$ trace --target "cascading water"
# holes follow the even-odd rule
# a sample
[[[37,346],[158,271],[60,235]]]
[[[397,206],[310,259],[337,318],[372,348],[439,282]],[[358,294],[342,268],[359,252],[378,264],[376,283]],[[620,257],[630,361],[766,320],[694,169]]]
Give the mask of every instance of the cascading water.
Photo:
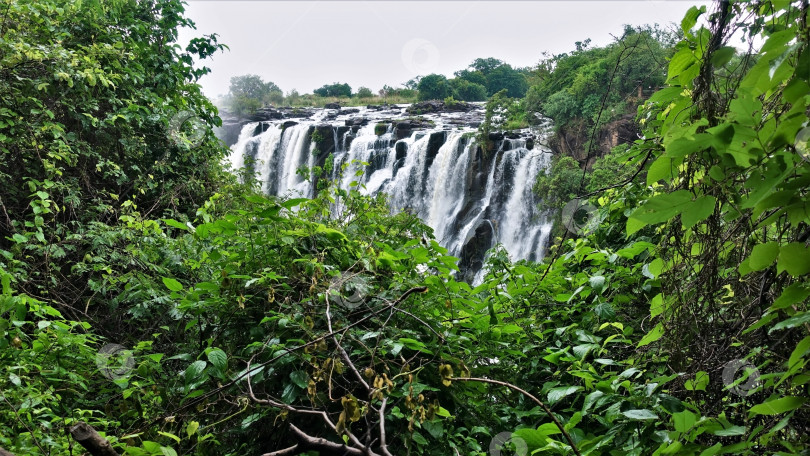
[[[230,157],[232,167],[252,170],[265,193],[282,196],[313,197],[314,184],[299,168],[316,166],[314,133],[323,139],[326,130],[335,165],[333,179],[341,179],[338,184],[345,189],[356,188],[366,194],[387,193],[393,211],[410,210],[432,227],[438,241],[460,260],[461,275],[464,280],[479,281],[485,258],[485,251],[500,242],[513,260],[541,261],[551,228],[532,191],[536,176],[549,167],[550,155],[546,149],[519,139],[500,140],[497,150],[484,154],[475,142],[476,130],[471,127],[442,126],[442,116],[433,116],[437,126],[402,132],[394,128],[395,122],[389,121],[385,131],[381,130],[376,113],[361,109],[347,116],[339,116],[326,110],[317,113],[314,120],[254,122],[243,127]],[[340,168],[346,165],[341,178]]]

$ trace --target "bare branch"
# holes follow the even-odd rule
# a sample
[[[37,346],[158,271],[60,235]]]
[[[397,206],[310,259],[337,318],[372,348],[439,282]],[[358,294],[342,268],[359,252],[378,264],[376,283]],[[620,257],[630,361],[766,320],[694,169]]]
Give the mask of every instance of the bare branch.
[[[294,446],[289,448],[270,453],[263,454],[262,456],[284,456],[304,453],[307,451],[318,451],[321,456],[382,456],[369,450],[363,450],[345,445],[332,442],[325,439],[308,435],[291,423],[290,427],[298,443]]]
[[[109,441],[100,435],[94,428],[83,422],[80,422],[70,428],[69,431],[73,438],[89,452],[93,456],[120,456],[112,447]]]
[[[331,311],[331,305],[329,297],[329,293],[326,293],[326,318],[329,332],[332,334],[332,339],[336,346],[343,360],[354,374],[356,378],[363,386],[366,391],[370,393],[371,389],[350,358],[348,354],[337,339],[332,327]]]
[[[383,400],[379,410],[379,414],[380,420],[379,425],[380,431],[380,450],[384,456],[393,456],[389,451],[387,447],[387,440],[385,428],[385,410],[387,403],[387,396]]]
[[[198,397],[189,401],[183,405],[145,425],[146,426],[152,426],[169,416],[176,415],[178,412],[198,404],[210,397],[217,394],[236,383],[244,378],[253,374],[255,370],[273,363],[285,356],[296,351],[316,344],[320,341],[359,325],[379,314],[391,309],[402,302],[413,293],[422,293],[427,291],[427,287],[422,286],[411,288],[404,293],[395,301],[378,310],[372,312],[366,316],[337,331],[325,334],[308,342],[295,347],[289,348],[273,358],[269,360],[259,364],[253,368],[249,369],[229,382]]]

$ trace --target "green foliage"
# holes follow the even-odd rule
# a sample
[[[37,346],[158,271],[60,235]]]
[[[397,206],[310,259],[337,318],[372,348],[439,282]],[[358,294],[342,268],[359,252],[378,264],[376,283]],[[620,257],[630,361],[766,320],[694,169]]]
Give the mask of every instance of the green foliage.
[[[495,68],[486,75],[487,81],[487,94],[492,95],[506,89],[507,96],[515,98],[522,98],[528,90],[528,86],[525,75],[517,71],[507,64],[502,64]]]
[[[468,68],[455,73],[457,81],[465,81],[477,85],[484,86],[486,90],[486,95],[491,96],[505,89],[508,96],[514,98],[521,98],[525,96],[529,87],[526,77],[526,71],[516,69],[500,60],[493,58],[478,58],[470,64]],[[470,101],[481,101],[479,100],[467,100]]]
[[[491,152],[494,148],[494,142],[488,138],[490,133],[499,130],[508,130],[524,128],[528,126],[522,100],[508,98],[506,88],[491,97],[487,102],[485,109],[485,115],[484,122],[479,126],[478,133],[479,143],[486,145],[485,150]]]
[[[547,116],[553,119],[557,123],[554,125],[565,125],[581,115],[581,108],[575,97],[565,90],[561,90],[548,97],[548,98],[543,104],[543,113]],[[532,95],[527,97],[527,103],[536,101],[534,93],[537,91],[532,90]]]
[[[476,84],[482,86],[486,89],[487,80],[483,73],[480,71],[466,69],[459,71],[455,72],[456,80],[461,80],[466,81],[472,84]]]
[[[745,454],[807,451],[808,439],[802,429],[809,413],[806,405],[807,355],[806,328],[798,329],[807,312],[805,290],[809,271],[806,248],[808,215],[804,187],[810,165],[797,151],[793,142],[805,124],[809,90],[807,8],[788,3],[769,3],[761,8],[743,3],[720,4],[713,27],[692,30],[705,9],[691,8],[681,26],[686,38],[677,45],[669,64],[667,79],[670,85],[652,96],[642,112],[646,138],[661,145],[641,151],[651,155],[646,177],[650,193],[645,202],[629,214],[626,226],[627,234],[654,229],[662,237],[657,269],[661,271],[663,292],[651,312],[656,325],[646,339],[664,348],[679,347],[669,361],[675,369],[686,371],[697,380],[684,383],[687,390],[706,392],[689,397],[690,408],[698,414],[677,417],[673,442],[664,442],[658,451],[694,454],[702,448],[692,426],[701,413],[729,421],[716,435],[745,435],[739,443],[722,447],[722,451]],[[736,32],[764,43],[758,59],[733,60],[734,49],[726,46],[722,38]],[[717,372],[738,359],[764,372],[756,381],[720,381],[706,373]],[[707,349],[719,354],[717,359],[704,358]],[[778,415],[782,420],[763,420],[761,415]],[[780,344],[773,344],[770,337],[779,334]],[[698,385],[700,375],[712,379]],[[700,433],[711,432],[697,423]],[[743,20],[748,13],[756,19]]]
[[[447,97],[452,96],[452,88],[445,76],[438,74],[431,74],[421,78],[418,83],[417,87],[419,100],[442,100]]]
[[[584,192],[582,191],[590,181],[590,176],[583,172],[578,162],[569,156],[561,155],[555,155],[547,172],[538,176],[533,190],[541,198],[543,208],[561,209],[568,202]]]
[[[809,323],[807,182],[810,166],[795,138],[806,125],[810,83],[807,8],[797,3],[757,4],[730,2],[708,29],[693,29],[703,11],[692,8],[682,23],[685,38],[669,62],[668,87],[656,92],[640,111],[645,138],[596,162],[583,184],[578,164],[569,158],[557,158],[541,186],[544,197],[562,202],[577,188],[600,189],[643,167],[647,180],[609,189],[592,198],[587,230],[557,238],[542,263],[511,262],[503,248],[492,249],[482,282],[475,286],[455,280],[456,262],[433,237],[432,230],[407,211],[391,215],[385,196],[369,197],[324,180],[315,199],[279,200],[254,193],[255,184],[238,185],[220,175],[221,149],[207,127],[199,143],[191,129],[177,143],[164,137],[172,102],[214,123],[215,111],[198,93],[191,55],[203,57],[220,47],[212,39],[197,41],[183,54],[171,45],[182,20],[182,4],[168,1],[69,5],[42,1],[10,3],[6,23],[30,26],[4,29],[0,98],[4,232],[0,252],[0,446],[17,454],[70,455],[80,451],[65,430],[81,419],[102,432],[119,453],[131,455],[260,455],[300,444],[301,435],[364,452],[423,455],[488,455],[496,435],[520,439],[533,454],[643,455],[800,454],[807,452]],[[502,90],[489,99],[482,135],[517,120],[526,107]],[[722,41],[736,29],[765,43],[758,59],[736,58]],[[587,92],[600,68],[584,63],[570,81]],[[494,59],[479,59],[472,70],[488,75],[501,64]],[[132,350],[110,359],[107,341]],[[331,157],[321,171],[331,175]]]
[[[114,223],[136,207],[144,207],[157,217],[165,211],[190,212],[208,196],[209,189],[224,178],[219,163],[226,151],[208,126],[221,123],[212,104],[203,96],[194,82],[208,71],[205,67],[194,69],[194,58],[204,58],[222,47],[214,37],[193,39],[185,51],[173,44],[179,27],[194,25],[182,16],[182,3],[173,1],[63,3],[56,1],[11,2],[4,7],[6,20],[0,47],[0,96],[4,108],[0,108],[0,186],[3,190],[0,205],[0,249],[5,267],[13,271],[15,286],[26,295],[60,300],[67,308],[87,309],[105,301],[104,291],[87,289],[89,277],[74,267],[87,255],[92,256],[97,241],[86,234],[94,226]]]
[[[625,182],[633,176],[637,167],[632,165],[632,153],[628,154],[628,147],[624,145],[620,145],[613,148],[610,153],[596,159],[589,173],[587,182],[585,188],[588,193],[598,192],[601,189],[620,184]]]
[[[314,90],[313,93],[322,97],[351,97],[352,95],[351,87],[346,83],[334,83],[325,85],[320,88]]]
[[[269,103],[280,104],[283,100],[283,95],[280,88],[272,82],[264,82],[260,76],[254,75],[244,75],[231,78],[228,96],[228,105],[231,111],[238,114],[249,114]]]
[[[554,120],[556,129],[563,128],[575,119],[584,119],[590,124],[609,121],[625,113],[625,103],[637,104],[639,91],[643,96],[663,84],[666,59],[671,53],[674,36],[657,26],[649,26],[634,28],[628,26],[621,37],[614,43],[605,47],[588,48],[589,40],[578,44],[576,51],[552,56],[541,63],[531,76],[533,82],[528,91],[526,108],[534,122],[540,120],[532,115],[538,111]]]
[[[452,89],[455,97],[462,101],[485,101],[487,98],[487,94],[486,87],[481,84],[470,82],[464,79],[459,78],[455,78],[448,81]]]
[[[373,95],[372,91],[369,88],[365,87],[360,87],[357,91],[356,95],[358,99],[359,98],[371,98]]]

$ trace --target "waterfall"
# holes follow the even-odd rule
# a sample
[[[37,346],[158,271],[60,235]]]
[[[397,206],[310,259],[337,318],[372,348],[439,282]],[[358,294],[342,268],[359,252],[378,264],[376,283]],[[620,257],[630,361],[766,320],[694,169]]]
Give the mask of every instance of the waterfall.
[[[483,154],[475,139],[476,130],[470,127],[459,127],[456,120],[444,125],[447,119],[438,114],[431,118],[433,126],[401,131],[394,127],[396,120],[381,118],[382,114],[359,108],[355,114],[341,116],[322,110],[310,119],[298,119],[294,122],[272,121],[247,124],[242,129],[229,158],[234,169],[245,168],[252,170],[265,193],[289,197],[312,197],[315,190],[312,176],[298,170],[322,164],[326,152],[334,156],[333,178],[345,191],[354,188],[366,195],[388,194],[392,212],[407,210],[416,214],[434,230],[434,235],[450,254],[460,258],[461,278],[474,282],[480,282],[486,251],[497,243],[502,244],[513,260],[541,261],[552,225],[540,210],[532,188],[537,176],[548,168],[550,161],[549,151],[538,144],[529,149],[523,139],[506,139],[499,141],[497,150]],[[329,146],[329,151],[316,150],[313,131],[329,131],[327,139],[319,132],[320,147]],[[383,134],[378,121],[384,121],[388,124]],[[337,203],[334,210],[338,213],[342,210]]]

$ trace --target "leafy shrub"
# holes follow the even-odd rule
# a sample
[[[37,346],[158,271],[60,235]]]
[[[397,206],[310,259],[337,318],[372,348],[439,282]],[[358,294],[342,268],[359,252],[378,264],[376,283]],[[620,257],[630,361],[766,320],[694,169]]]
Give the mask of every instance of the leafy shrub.
[[[431,74],[421,78],[417,86],[419,100],[441,100],[452,95],[452,88],[449,84],[445,76],[437,74]]]
[[[450,79],[449,82],[453,90],[454,96],[460,100],[465,101],[485,101],[487,98],[487,94],[486,87],[480,84],[470,82],[466,80],[458,78]]]
[[[325,85],[313,91],[314,94],[323,97],[351,97],[352,93],[351,88],[347,83],[334,83],[332,84]]]
[[[356,94],[357,98],[371,98],[373,95],[372,91],[369,88],[365,87],[360,87],[357,92]]]

